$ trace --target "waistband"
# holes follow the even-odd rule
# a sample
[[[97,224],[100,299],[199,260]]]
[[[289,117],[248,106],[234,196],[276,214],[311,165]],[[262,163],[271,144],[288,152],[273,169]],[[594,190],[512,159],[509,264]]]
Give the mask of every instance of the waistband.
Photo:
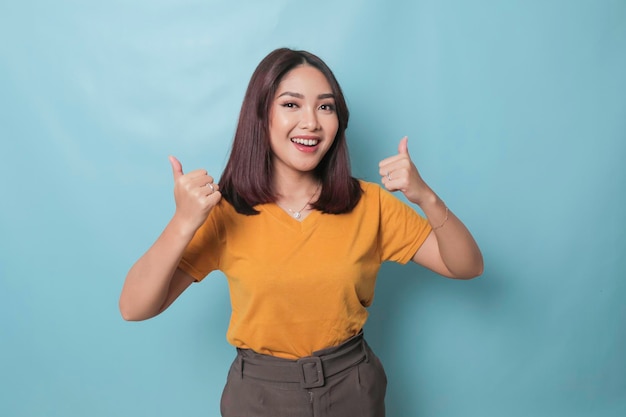
[[[367,346],[362,332],[336,347],[328,348],[314,353],[310,356],[301,358],[297,360],[289,360],[260,354],[244,349],[237,349],[243,376],[274,382],[293,383],[299,383],[303,389],[320,387],[325,384],[325,379],[337,374],[367,360]]]

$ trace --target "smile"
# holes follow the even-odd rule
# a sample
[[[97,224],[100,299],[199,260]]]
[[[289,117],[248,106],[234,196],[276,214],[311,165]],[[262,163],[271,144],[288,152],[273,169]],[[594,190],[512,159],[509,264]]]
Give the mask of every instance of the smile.
[[[321,141],[318,139],[314,139],[294,138],[290,138],[291,142],[294,143],[305,146],[315,146]]]

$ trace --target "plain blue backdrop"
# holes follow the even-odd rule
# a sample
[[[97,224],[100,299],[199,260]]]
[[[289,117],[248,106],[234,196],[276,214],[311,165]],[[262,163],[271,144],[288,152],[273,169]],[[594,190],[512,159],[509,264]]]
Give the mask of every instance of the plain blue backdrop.
[[[483,251],[487,268],[481,278],[466,282],[443,279],[416,266],[383,265],[366,335],[386,366],[389,378],[388,415],[433,417],[626,416],[626,223],[624,219],[626,180],[626,2],[622,0],[558,0],[274,1],[163,0],[55,1],[0,2],[0,347],[0,415],[9,417],[218,416],[219,397],[234,350],[224,339],[230,311],[225,279],[218,272],[191,288],[163,315],[142,323],[123,322],[116,305],[126,271],[156,238],[173,213],[172,178],[167,156],[176,154],[186,169],[205,168],[218,178],[225,163],[246,84],[259,59],[281,45],[313,51],[328,62],[345,90],[352,116],[348,136],[355,176],[378,182],[377,161],[395,153],[399,139],[408,134],[411,155],[426,180],[471,229]]]

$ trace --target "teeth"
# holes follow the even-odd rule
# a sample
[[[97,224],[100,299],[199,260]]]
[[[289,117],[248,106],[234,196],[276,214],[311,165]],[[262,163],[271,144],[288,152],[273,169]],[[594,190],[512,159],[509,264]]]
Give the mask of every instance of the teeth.
[[[319,141],[320,140],[311,139],[293,138],[290,140],[294,143],[300,144],[306,146],[315,146]]]

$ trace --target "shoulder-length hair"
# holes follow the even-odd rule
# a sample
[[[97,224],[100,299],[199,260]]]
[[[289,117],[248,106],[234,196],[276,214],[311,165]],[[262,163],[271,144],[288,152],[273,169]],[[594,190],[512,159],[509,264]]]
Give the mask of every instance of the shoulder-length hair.
[[[321,191],[318,200],[312,203],[312,207],[325,213],[337,214],[350,212],[356,205],[361,197],[362,191],[358,180],[352,177],[345,135],[345,131],[348,125],[349,113],[341,88],[329,67],[318,57],[308,52],[282,48],[273,51],[262,60],[251,77],[242,105],[230,156],[219,183],[223,197],[241,214],[251,215],[260,213],[253,206],[260,204],[276,202],[276,194],[272,184],[272,156],[269,133],[269,116],[278,86],[285,75],[299,65],[309,65],[319,70],[327,79],[334,95],[338,126],[334,142],[316,168],[314,172],[321,184]]]

